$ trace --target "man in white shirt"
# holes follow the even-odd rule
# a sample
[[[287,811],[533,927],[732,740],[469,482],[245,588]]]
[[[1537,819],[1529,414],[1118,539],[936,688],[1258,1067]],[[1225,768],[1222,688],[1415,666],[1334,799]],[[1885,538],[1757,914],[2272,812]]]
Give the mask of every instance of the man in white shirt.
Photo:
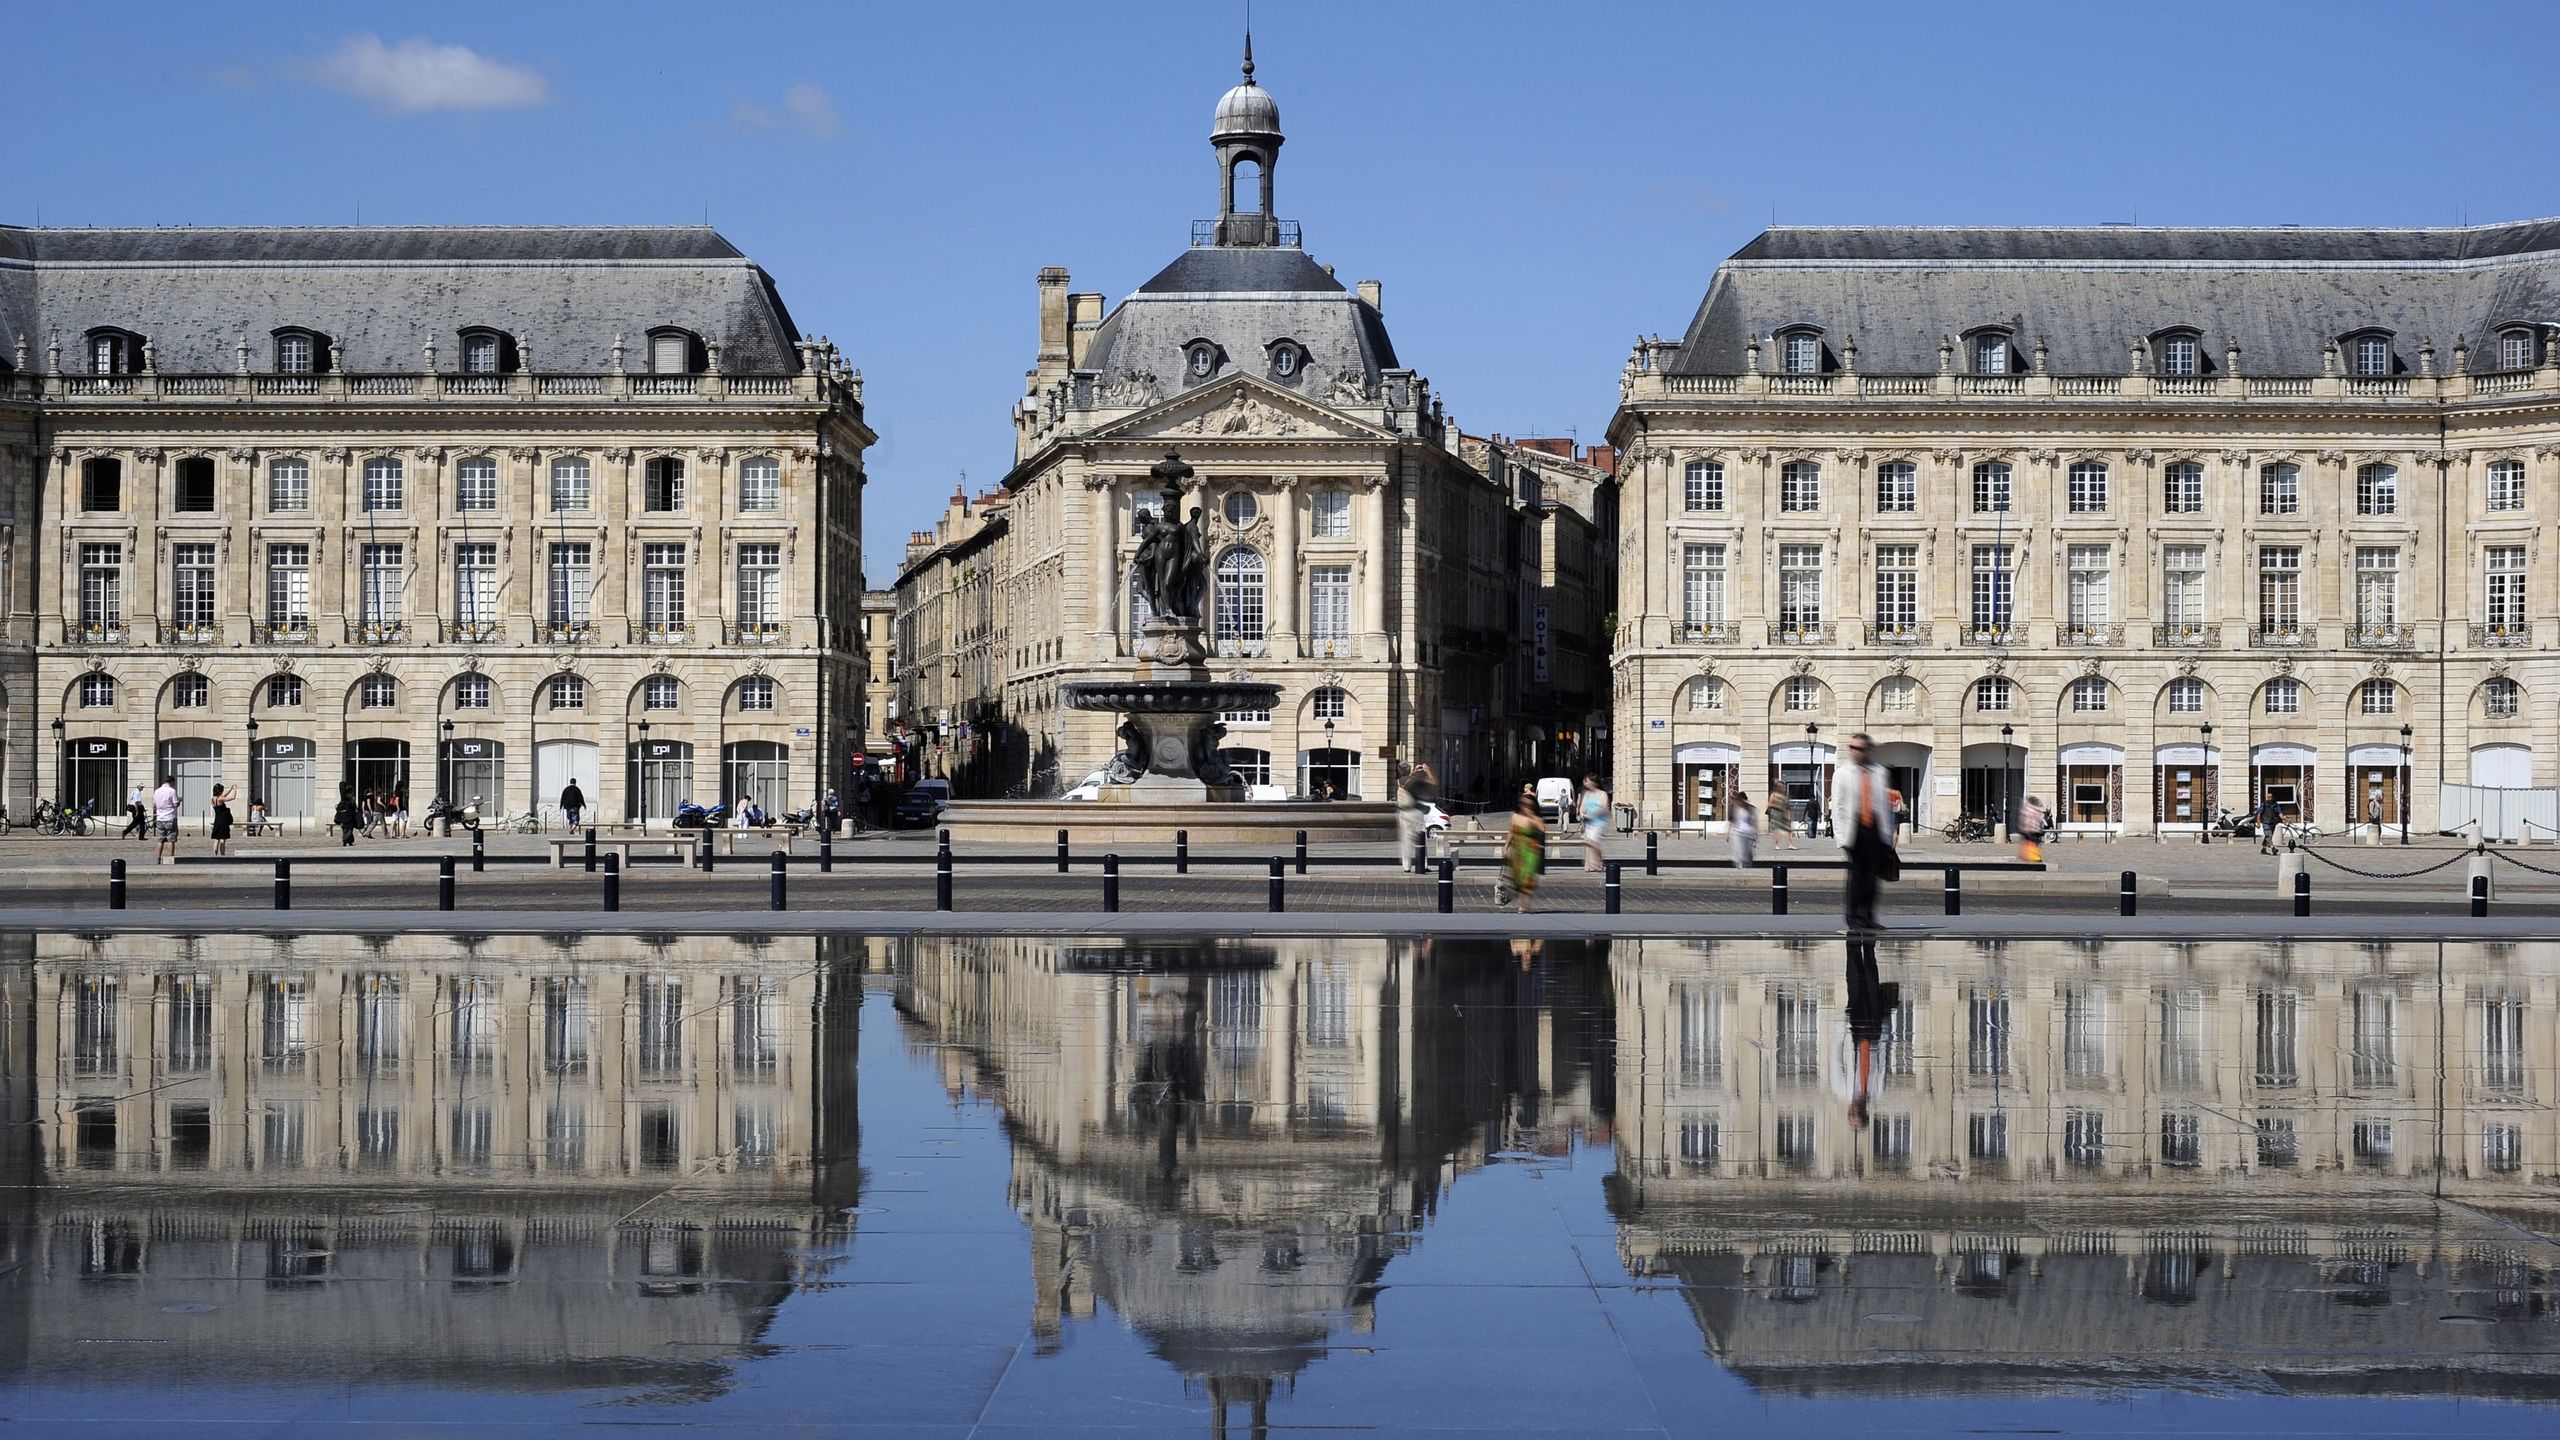
[[[127,823],[119,838],[146,839],[148,816],[144,803],[144,793],[138,782],[129,783],[125,807]]]
[[[1842,845],[1847,863],[1846,922],[1852,930],[1880,929],[1876,911],[1880,884],[1892,853],[1889,837],[1894,825],[1889,773],[1872,759],[1872,740],[1863,732],[1847,738],[1848,762],[1835,770],[1829,807],[1836,837]]]
[[[152,813],[156,828],[157,848],[156,853],[161,863],[174,864],[177,856],[177,830],[181,798],[172,776],[166,776],[152,797]]]

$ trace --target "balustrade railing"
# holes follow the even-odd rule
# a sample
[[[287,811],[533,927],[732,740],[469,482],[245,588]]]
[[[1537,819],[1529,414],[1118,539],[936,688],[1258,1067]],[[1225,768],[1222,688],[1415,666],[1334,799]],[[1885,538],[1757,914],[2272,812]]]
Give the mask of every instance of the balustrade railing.
[[[447,395],[479,396],[503,394],[507,392],[507,376],[491,373],[476,373],[441,377],[441,391]]]
[[[2530,641],[2530,627],[2526,623],[2511,623],[2472,624],[2467,628],[2471,646],[2487,648],[2509,648],[2526,646]]]
[[[631,393],[636,396],[698,395],[700,388],[698,377],[687,375],[638,375],[630,378]]]
[[[164,394],[180,396],[202,396],[228,394],[232,388],[229,378],[215,375],[200,376],[175,376],[163,378],[161,387]]]
[[[606,392],[605,377],[600,375],[545,375],[537,377],[536,390],[539,395],[566,395],[579,396],[600,395]]]
[[[490,620],[450,620],[442,622],[443,638],[447,643],[486,643],[499,639],[503,632],[502,623]]]
[[[682,642],[689,638],[690,628],[686,622],[644,622],[635,629],[641,643],[661,644]]]
[[[787,623],[778,621],[731,621],[726,628],[727,643],[746,645],[771,645],[785,643],[788,633]]]
[[[1784,645],[1827,645],[1834,642],[1837,628],[1831,623],[1781,623],[1773,626],[1770,632],[1770,643]]]
[[[2416,627],[2410,624],[2360,624],[2349,629],[2348,642],[2351,647],[2365,649],[2405,649],[2414,643]]]
[[[1926,395],[1929,391],[1929,381],[1923,376],[1862,376],[1860,380],[1859,392],[1866,396],[1891,397]]]
[[[2399,398],[2407,396],[2412,392],[2408,378],[2359,378],[2349,378],[2345,383],[2345,394],[2357,398]]]
[[[1733,644],[1739,639],[1737,627],[1727,622],[1715,622],[1702,624],[1684,624],[1678,628],[1675,638],[1681,642],[1693,644]]]
[[[2520,392],[2532,389],[2534,374],[2530,371],[2514,371],[2477,375],[2471,378],[2472,393],[2476,395],[2494,395]]]
[[[1932,623],[1923,621],[1897,624],[1882,624],[1870,623],[1867,627],[1867,639],[1870,644],[1892,646],[1911,646],[1928,643],[1932,634]]]
[[[574,398],[625,395],[641,397],[726,397],[788,400],[812,386],[818,398],[859,400],[854,388],[828,375],[721,375],[466,373],[344,374],[250,373],[91,375],[32,374],[0,377],[0,394],[24,391],[40,398],[60,399],[249,396],[264,398],[320,398],[447,397],[461,399],[518,396]],[[1708,390],[1733,390],[1731,377],[1709,377]]]
[[[317,375],[301,374],[267,375],[251,377],[251,393],[263,396],[298,395],[311,395],[319,393],[320,383]],[[210,390],[193,393],[216,393]]]
[[[121,618],[94,620],[65,620],[63,625],[65,641],[70,643],[121,644],[128,638],[128,626]]]
[[[404,621],[349,621],[345,630],[349,643],[368,644],[403,643],[409,638],[410,628]]]
[[[574,622],[550,622],[544,628],[545,643],[556,644],[584,644],[593,642],[596,638],[596,627],[591,621]]]
[[[2066,624],[2058,631],[2057,640],[2062,645],[2079,647],[2110,648],[2122,644],[2122,628],[2114,624]]]
[[[2161,376],[2154,379],[2153,385],[2154,393],[2163,396],[2188,397],[2207,397],[2220,393],[2219,381],[2215,378],[2198,376]]]
[[[1970,396],[1995,395],[2020,395],[2025,393],[2024,377],[2013,375],[1968,375],[1959,377],[1959,393]]]
[[[2122,378],[2114,376],[2066,376],[2056,378],[2056,394],[2068,397],[2109,396],[2121,394]]]
[[[1967,623],[1962,630],[1962,643],[1968,646],[2005,646],[2015,643],[2018,638],[2017,628],[2012,622],[1996,623]]]
[[[2264,648],[2301,648],[2311,643],[2314,634],[2311,627],[2295,623],[2256,624],[2250,630],[2250,644]]]
[[[2192,623],[2155,624],[2152,629],[2152,643],[2156,648],[2219,648],[2220,636],[2218,628]]]

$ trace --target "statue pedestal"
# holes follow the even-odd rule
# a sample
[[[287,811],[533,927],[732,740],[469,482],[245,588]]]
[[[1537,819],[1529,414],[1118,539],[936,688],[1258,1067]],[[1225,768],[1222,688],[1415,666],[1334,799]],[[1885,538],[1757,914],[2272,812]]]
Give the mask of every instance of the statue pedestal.
[[[1127,717],[1139,732],[1138,752],[1146,760],[1146,772],[1125,783],[1105,783],[1100,797],[1107,803],[1186,803],[1243,801],[1246,794],[1240,784],[1209,784],[1202,776],[1203,761],[1213,760],[1218,738],[1218,715],[1213,711],[1139,711]]]

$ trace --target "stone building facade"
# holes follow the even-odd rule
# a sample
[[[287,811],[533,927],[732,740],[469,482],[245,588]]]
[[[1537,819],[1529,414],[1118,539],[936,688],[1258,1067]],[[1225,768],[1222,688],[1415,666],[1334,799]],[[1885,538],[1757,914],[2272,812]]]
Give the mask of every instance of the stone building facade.
[[[769,808],[811,803],[861,720],[859,527],[866,428],[857,372],[793,325],[767,274],[709,229],[380,229],[0,231],[0,324],[16,345],[0,374],[9,565],[6,797],[22,816],[37,793],[117,809],[126,784],[177,773],[191,824],[222,781],[289,821],[325,820],[342,784],[398,790],[418,810],[439,791],[512,813],[548,806],[572,777],[606,817],[660,820],[680,801],[755,792]]]
[[[1063,708],[1062,683],[1128,677],[1140,615],[1130,579],[1138,513],[1162,504],[1148,470],[1174,450],[1196,471],[1181,508],[1201,511],[1210,537],[1212,664],[1222,675],[1280,685],[1274,709],[1226,717],[1229,760],[1254,783],[1282,791],[1383,799],[1402,767],[1429,759],[1459,793],[1490,787],[1491,739],[1508,714],[1518,589],[1535,562],[1511,497],[1458,457],[1458,433],[1421,375],[1401,363],[1384,327],[1377,283],[1347,288],[1301,248],[1298,224],[1274,217],[1272,174],[1283,140],[1275,103],[1250,77],[1220,99],[1211,139],[1220,170],[1220,218],[1195,224],[1191,248],[1108,311],[1100,294],[1071,292],[1064,268],[1039,275],[1040,349],[1017,411],[1017,466],[1005,477],[1002,532],[981,537],[993,552],[997,687],[983,794],[1054,794],[1108,759],[1115,717]]]
[[[1611,768],[1609,645],[1618,559],[1616,458],[1606,445],[1584,449],[1571,439],[1468,437],[1461,439],[1462,458],[1508,493],[1522,528],[1522,560],[1513,625],[1512,700],[1508,730],[1487,737],[1487,771],[1524,776],[1608,774]]]
[[[1002,655],[1006,638],[998,626],[996,575],[1003,561],[1006,497],[999,489],[972,498],[957,489],[933,529],[913,532],[891,601],[897,649],[897,715],[889,738],[903,780],[938,779],[952,781],[957,795],[987,795],[1001,738]]]
[[[1846,731],[1872,731],[1922,826],[2002,813],[2037,795],[2074,831],[2193,834],[2216,811],[2274,801],[2286,816],[2332,829],[2365,820],[2549,835],[2560,757],[2550,740],[2560,599],[2548,576],[2560,465],[2560,366],[2550,297],[2560,278],[2560,221],[2453,230],[1769,230],[1720,267],[1686,335],[1634,347],[1611,432],[1628,486],[1614,688],[1621,789],[1650,825],[1719,828],[1734,789],[1816,792]]]

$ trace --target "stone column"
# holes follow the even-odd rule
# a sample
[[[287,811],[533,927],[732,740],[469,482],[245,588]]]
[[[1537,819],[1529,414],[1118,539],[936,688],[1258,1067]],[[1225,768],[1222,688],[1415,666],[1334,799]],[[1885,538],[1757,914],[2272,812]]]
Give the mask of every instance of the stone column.
[[[1389,657],[1386,645],[1386,594],[1392,579],[1385,508],[1390,503],[1386,488],[1390,477],[1382,474],[1365,478],[1362,483],[1358,529],[1365,573],[1358,597],[1359,610],[1360,658],[1381,663]]]
[[[1089,659],[1100,662],[1119,654],[1115,639],[1115,617],[1126,593],[1126,583],[1115,562],[1116,550],[1114,488],[1110,474],[1086,471],[1081,477],[1086,497],[1087,556],[1086,585],[1089,620]]]
[[[171,466],[164,453],[156,448],[131,451],[129,488],[124,500],[131,520],[130,571],[125,618],[128,636],[136,643],[154,640],[160,613],[160,575],[165,562],[161,523],[164,481]]]
[[[1298,477],[1291,475],[1275,476],[1271,502],[1273,510],[1273,553],[1269,576],[1270,628],[1269,652],[1274,659],[1293,659],[1298,656],[1299,598],[1303,592],[1298,551],[1298,514],[1301,495]]]

